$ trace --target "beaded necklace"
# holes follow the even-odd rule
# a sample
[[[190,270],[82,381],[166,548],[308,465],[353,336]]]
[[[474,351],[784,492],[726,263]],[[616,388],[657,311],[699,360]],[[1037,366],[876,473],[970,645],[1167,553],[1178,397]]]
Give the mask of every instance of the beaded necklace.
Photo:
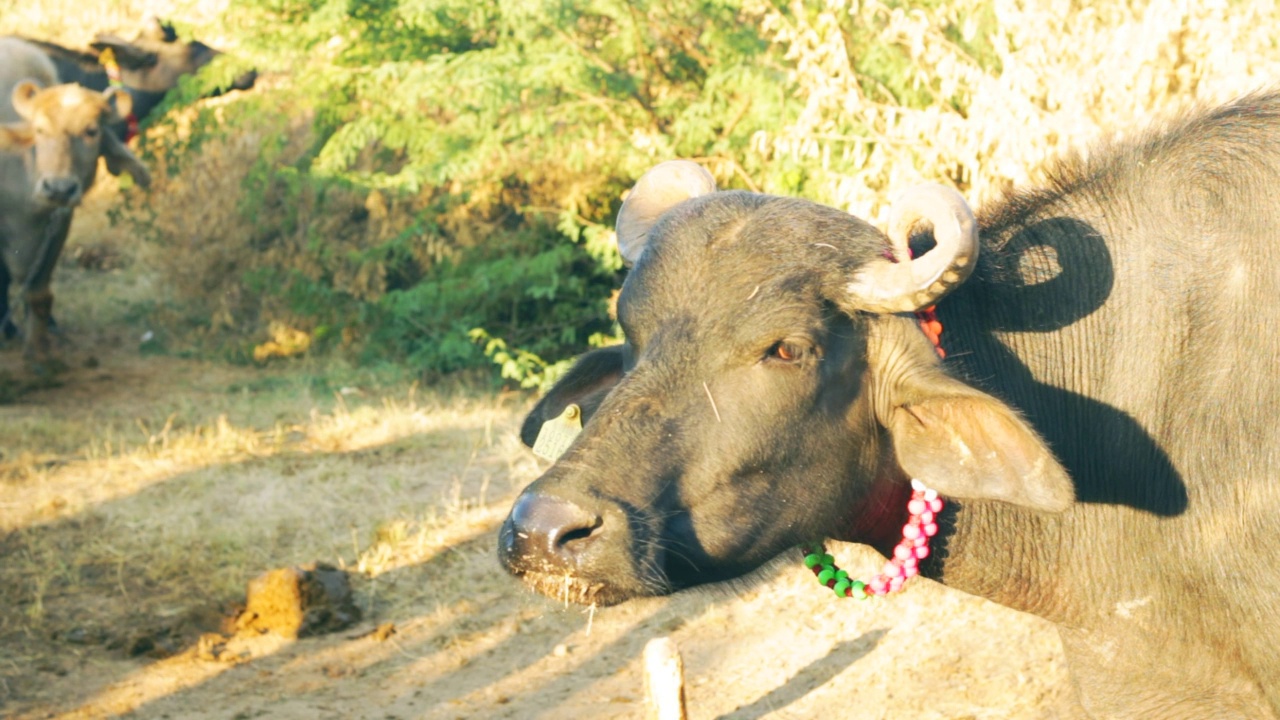
[[[834,557],[826,552],[824,544],[818,541],[801,546],[805,564],[817,577],[819,582],[834,591],[837,596],[864,599],[873,595],[883,595],[900,589],[906,580],[919,574],[918,563],[930,554],[929,540],[939,531],[935,519],[944,504],[936,492],[916,479],[911,479],[912,494],[907,506],[909,518],[902,530],[902,539],[895,547],[891,557],[878,575],[868,582],[850,579],[847,572],[834,565]],[[935,306],[930,306],[915,313],[921,329],[931,342],[939,358],[945,358],[946,354],[941,345],[942,324],[938,318]]]
[[[817,577],[819,583],[834,590],[836,596],[865,599],[873,595],[883,595],[899,590],[906,580],[919,574],[919,562],[930,555],[929,541],[938,531],[936,517],[943,507],[943,501],[934,490],[928,488],[918,480],[913,479],[911,500],[907,504],[909,519],[902,529],[902,537],[880,573],[867,582],[849,579],[848,572],[835,566],[833,556],[826,553],[823,541],[818,541],[801,546],[805,564]]]

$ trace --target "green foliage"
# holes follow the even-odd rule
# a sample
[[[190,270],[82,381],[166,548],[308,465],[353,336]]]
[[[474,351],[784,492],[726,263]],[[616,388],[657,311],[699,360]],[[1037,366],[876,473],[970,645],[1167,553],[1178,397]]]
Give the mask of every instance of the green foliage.
[[[249,67],[287,75],[245,101],[166,116],[175,130],[180,116],[190,124],[150,150],[173,173],[213,142],[239,134],[258,138],[239,175],[234,223],[206,222],[207,243],[236,247],[196,264],[184,253],[174,274],[210,319],[210,331],[255,340],[268,321],[282,319],[312,332],[318,346],[346,346],[361,357],[399,360],[423,371],[444,373],[495,362],[504,377],[524,385],[542,384],[557,362],[614,331],[607,304],[624,273],[609,230],[623,193],[650,165],[674,157],[696,158],[710,167],[722,185],[802,193],[818,169],[808,160],[753,148],[754,137],[784,129],[804,109],[784,47],[770,41],[761,21],[767,14],[819,11],[824,5],[799,3],[785,11],[757,0],[333,0],[231,0],[223,30],[240,38],[240,50],[184,84],[169,106],[182,107]],[[903,49],[877,40],[879,28],[847,27],[853,63],[869,85],[908,105],[930,102],[930,87],[913,83]]]

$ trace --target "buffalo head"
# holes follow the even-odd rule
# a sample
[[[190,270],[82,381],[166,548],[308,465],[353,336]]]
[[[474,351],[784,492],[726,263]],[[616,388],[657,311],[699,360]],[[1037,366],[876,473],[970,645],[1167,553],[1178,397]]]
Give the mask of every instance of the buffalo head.
[[[737,577],[804,542],[828,536],[859,541],[887,550],[898,539],[913,476],[953,498],[995,500],[1046,511],[1062,511],[1074,501],[1071,483],[1052,453],[1014,409],[947,374],[911,312],[928,306],[965,281],[978,259],[977,226],[968,205],[951,189],[930,185],[907,192],[895,203],[887,234],[844,212],[798,199],[716,189],[708,172],[690,162],[659,164],[641,179],[626,199],[617,221],[618,249],[632,266],[618,301],[618,317],[627,342],[589,354],[535,407],[521,435],[528,441],[567,405],[578,404],[586,425],[557,462],[519,496],[500,532],[498,555],[508,570],[545,594],[604,605]]]

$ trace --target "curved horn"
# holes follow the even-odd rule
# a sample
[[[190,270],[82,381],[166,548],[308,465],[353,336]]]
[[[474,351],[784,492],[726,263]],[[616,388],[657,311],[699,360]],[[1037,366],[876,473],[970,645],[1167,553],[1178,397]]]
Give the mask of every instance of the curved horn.
[[[647,171],[638,181],[625,200],[618,214],[616,232],[619,251],[628,267],[639,259],[647,243],[649,232],[663,214],[685,200],[714,192],[716,188],[714,179],[706,169],[692,161],[676,160],[661,163]]]
[[[962,196],[952,188],[936,184],[927,184],[908,189],[891,206],[888,233],[894,258],[870,262],[858,272],[848,287],[858,309],[879,313],[912,312],[932,305],[967,279],[976,265],[979,249],[977,224],[972,211]],[[932,224],[936,246],[917,259],[911,259],[909,244],[912,229],[923,220]]]

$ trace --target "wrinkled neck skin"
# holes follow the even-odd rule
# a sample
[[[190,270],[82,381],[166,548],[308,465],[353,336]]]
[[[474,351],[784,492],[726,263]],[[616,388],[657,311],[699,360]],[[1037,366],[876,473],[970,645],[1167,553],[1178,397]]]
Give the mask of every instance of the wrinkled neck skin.
[[[1068,619],[1069,613],[1056,600],[1059,583],[1055,576],[1042,570],[1058,566],[1055,515],[1022,509],[1000,502],[965,501],[948,497],[939,521],[940,533],[931,541],[932,555],[921,564],[922,575],[968,593],[1058,622]],[[922,351],[932,352],[912,315],[892,315],[873,319],[869,325],[868,366],[879,369],[868,383],[876,416],[886,419],[893,411],[893,399],[909,394],[900,389],[917,382],[928,382],[917,375],[930,372],[917,361]],[[894,443],[887,431],[882,431],[878,468],[865,500],[859,504],[848,526],[851,530],[842,539],[867,544],[887,556],[901,537],[901,530],[907,519],[911,478],[901,468],[893,451]],[[929,486],[931,478],[917,478]]]
[[[1089,713],[1108,718],[1276,717],[1280,704],[1280,652],[1269,629],[1280,582],[1271,568],[1280,486],[1269,472],[1280,435],[1274,420],[1274,363],[1280,348],[1274,333],[1258,333],[1256,312],[1243,288],[1277,288],[1275,243],[1265,225],[1245,212],[1187,220],[1158,190],[1128,189],[1136,218],[1119,218],[1090,206],[1088,194],[1045,207],[1035,216],[983,218],[984,256],[973,279],[938,305],[947,372],[1017,408],[1050,447],[1073,481],[1076,501],[1065,513],[1038,512],[999,502],[948,498],[931,555],[921,573],[956,589],[1050,620],[1058,626],[1071,670]],[[1167,248],[1176,248],[1198,267],[1192,278],[1167,273]],[[1197,239],[1231,236],[1250,262]],[[1148,678],[1146,690],[1134,689],[1135,676]],[[1136,237],[1129,225],[1147,229]]]

